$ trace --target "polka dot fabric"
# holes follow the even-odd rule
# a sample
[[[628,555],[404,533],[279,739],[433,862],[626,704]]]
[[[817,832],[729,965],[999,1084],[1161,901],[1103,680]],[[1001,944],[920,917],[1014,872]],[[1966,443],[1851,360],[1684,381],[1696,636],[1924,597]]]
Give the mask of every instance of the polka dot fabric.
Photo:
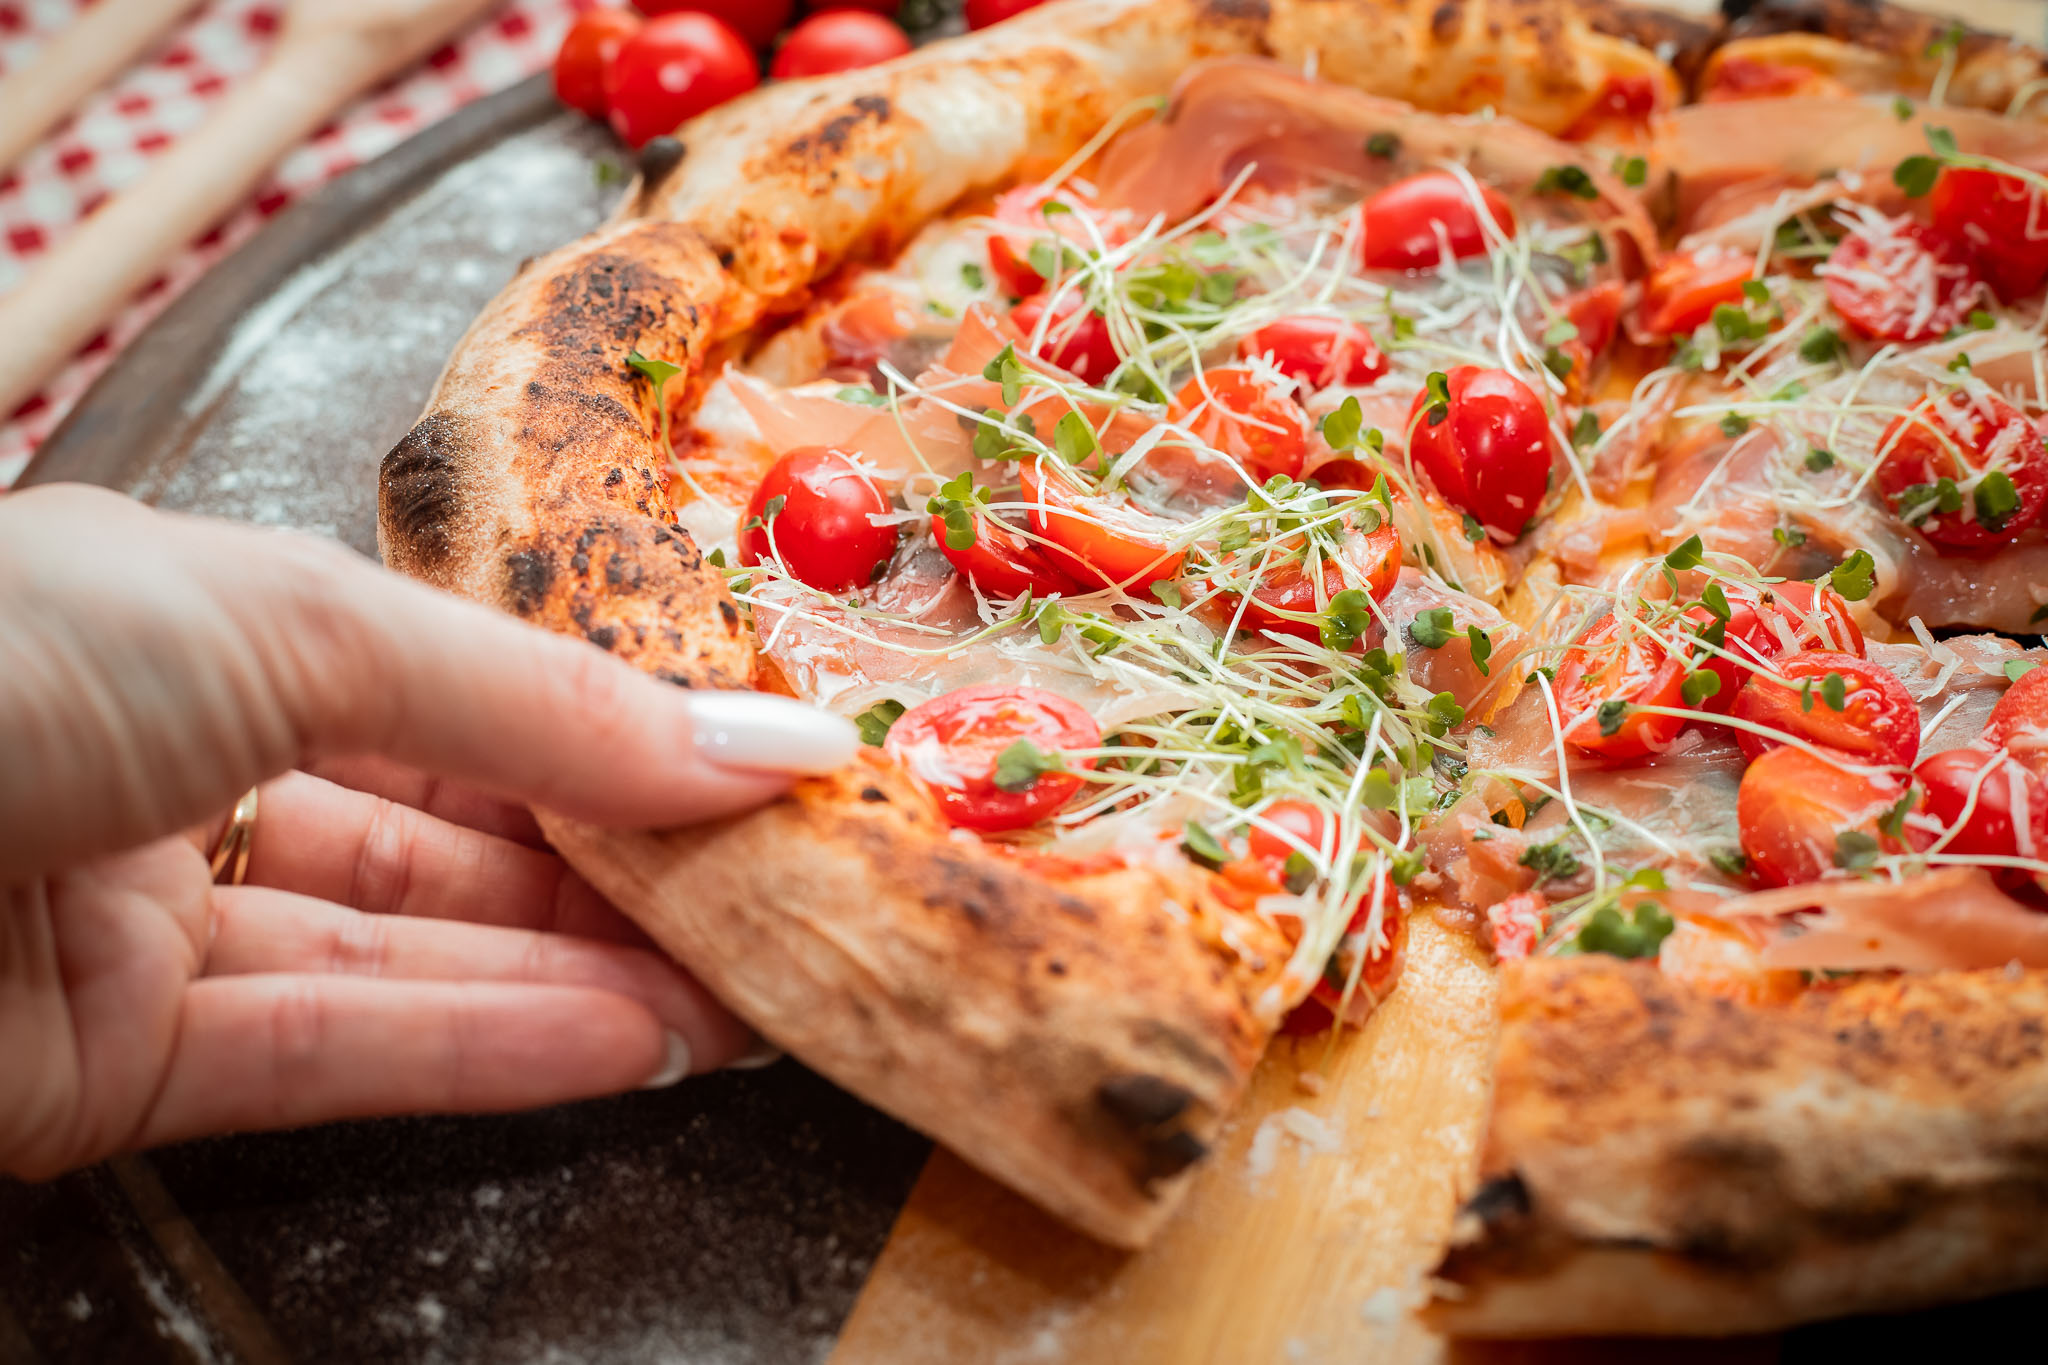
[[[471,101],[548,66],[571,17],[590,0],[505,0],[452,44],[435,51],[414,69],[360,99],[278,166],[248,202],[184,252],[43,390],[11,414],[0,414],[0,490],[14,482],[35,449],[95,378],[170,300],[290,203]],[[0,294],[11,288],[94,207],[140,177],[151,159],[204,120],[217,100],[262,63],[276,39],[284,6],[274,0],[212,0],[106,88],[96,93],[0,180]],[[86,6],[78,0],[0,0],[0,74],[20,70]]]

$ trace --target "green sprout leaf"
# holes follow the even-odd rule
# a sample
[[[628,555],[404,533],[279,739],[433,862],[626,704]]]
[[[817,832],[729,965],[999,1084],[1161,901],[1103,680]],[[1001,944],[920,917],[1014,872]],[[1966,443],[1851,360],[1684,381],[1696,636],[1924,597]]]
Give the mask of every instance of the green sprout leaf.
[[[1562,194],[1588,201],[1598,199],[1601,193],[1586,170],[1578,165],[1566,164],[1546,168],[1539,176],[1534,189],[1539,194]]]
[[[862,742],[868,746],[879,747],[884,743],[890,730],[906,709],[903,703],[893,700],[883,700],[854,718]]]
[[[1346,650],[1369,633],[1373,623],[1371,598],[1361,589],[1345,589],[1333,595],[1323,611],[1319,626],[1321,637],[1326,647],[1336,650]]]
[[[1582,865],[1579,859],[1560,841],[1526,847],[1519,860],[1519,865],[1535,870],[1539,884],[1546,880],[1570,877],[1579,871]]]
[[[1685,706],[1697,708],[1705,701],[1721,692],[1722,684],[1720,677],[1710,669],[1698,669],[1689,673],[1682,683],[1681,692]]]
[[[1489,634],[1476,624],[1470,624],[1467,628],[1467,636],[1472,660],[1483,676],[1490,676],[1489,660],[1493,650],[1493,645]]]
[[[1355,396],[1347,396],[1338,408],[1327,414],[1321,419],[1321,434],[1332,450],[1341,453],[1357,449],[1363,422],[1361,406]]]
[[[1229,853],[1213,833],[1208,828],[1190,820],[1184,825],[1184,836],[1181,846],[1182,850],[1194,861],[1213,870],[1219,869],[1231,859]]]
[[[1823,472],[1833,467],[1836,461],[1835,455],[1829,450],[1813,446],[1804,458],[1804,465],[1808,472],[1816,473]]]
[[[1837,329],[1830,327],[1816,327],[1808,333],[1801,342],[1798,353],[1801,359],[1814,364],[1821,364],[1837,360],[1844,354],[1845,348]]]
[[[1833,858],[1835,866],[1851,871],[1867,869],[1876,863],[1881,853],[1881,845],[1876,837],[1863,830],[1853,829],[1837,832]]]
[[[1019,399],[1026,370],[1017,356],[1013,344],[1007,344],[983,369],[983,378],[1001,385],[1003,403],[1006,408],[1014,407]]]
[[[1648,169],[1646,160],[1641,155],[1630,156],[1616,155],[1612,167],[1613,172],[1625,185],[1633,188],[1642,186],[1647,178]]]
[[[1676,928],[1673,918],[1652,900],[1636,904],[1631,916],[1625,919],[1615,906],[1603,906],[1591,915],[1574,941],[1580,953],[1599,953],[1629,959],[1651,958],[1657,954],[1663,941]]]
[[[1369,136],[1365,143],[1365,149],[1368,155],[1381,160],[1390,159],[1397,155],[1401,146],[1401,140],[1397,134],[1389,131],[1380,131]]]
[[[1868,598],[1875,587],[1874,560],[1867,550],[1857,549],[1828,575],[1829,586],[1847,601],[1859,602]]]
[[[1987,531],[2000,532],[2021,504],[2015,482],[2005,471],[1995,469],[1984,474],[1977,484],[1973,497],[1976,519]]]
[[[1448,606],[1423,610],[1408,625],[1408,634],[1420,647],[1433,650],[1440,648],[1447,642],[1455,631],[1453,612]]]
[[[1029,791],[1044,775],[1067,771],[1061,755],[1042,750],[1027,739],[1018,739],[998,755],[993,774],[994,783],[1000,789],[1014,794]]]
[[[1617,733],[1631,709],[1627,702],[1617,699],[1613,699],[1601,703],[1596,712],[1596,719],[1603,737],[1611,737]]]
[[[1676,571],[1684,571],[1699,567],[1703,562],[1703,542],[1700,535],[1694,534],[1667,554],[1664,561],[1667,566]]]

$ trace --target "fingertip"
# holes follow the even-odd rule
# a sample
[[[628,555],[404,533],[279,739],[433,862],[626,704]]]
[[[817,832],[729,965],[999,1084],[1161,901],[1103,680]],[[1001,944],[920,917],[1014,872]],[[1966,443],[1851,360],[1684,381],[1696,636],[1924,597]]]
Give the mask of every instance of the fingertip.
[[[704,762],[721,769],[811,776],[831,772],[851,762],[861,742],[854,726],[844,718],[802,702],[773,694],[748,691],[706,691],[686,693],[694,749]]]

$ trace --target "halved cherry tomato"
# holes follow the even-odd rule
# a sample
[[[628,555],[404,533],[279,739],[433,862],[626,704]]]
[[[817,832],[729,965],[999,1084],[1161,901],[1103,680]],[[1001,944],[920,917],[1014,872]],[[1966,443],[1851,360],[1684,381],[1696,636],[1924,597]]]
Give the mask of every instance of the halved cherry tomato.
[[[1085,581],[1121,588],[1132,595],[1142,595],[1152,583],[1179,577],[1185,564],[1186,550],[1169,549],[1160,537],[1165,527],[1146,524],[1160,520],[1073,489],[1057,476],[1046,477],[1035,461],[1027,460],[1018,465],[1019,478],[1033,528],[1068,551],[1060,566]]]
[[[1710,319],[1719,305],[1742,306],[1744,284],[1754,275],[1754,256],[1726,248],[1708,248],[1698,251],[1667,256],[1655,267],[1645,284],[1639,311],[1642,330],[1660,337],[1687,336]]]
[[[1103,382],[1121,363],[1106,323],[1079,294],[1071,290],[1061,295],[1057,304],[1051,305],[1052,321],[1047,324],[1043,346],[1032,351],[1091,384]],[[1035,337],[1049,306],[1046,294],[1036,294],[1021,301],[1009,314],[1010,321],[1029,339]]]
[[[1049,192],[1041,182],[1014,187],[997,197],[991,214],[999,225],[988,238],[989,265],[1006,293],[1022,298],[1045,288],[1047,281],[1028,260],[1030,246],[1050,233],[1083,249],[1093,248],[1093,238],[1083,230],[1079,219],[1087,216],[1107,243],[1114,246],[1128,236],[1125,214],[1104,214],[1069,184]],[[1045,213],[1047,204],[1058,204],[1064,212]]]
[[[1986,484],[1960,487],[1961,509],[1923,514],[1912,523],[1926,539],[1944,548],[1973,549],[2008,543],[2040,522],[2048,511],[2048,450],[2039,431],[2017,409],[1992,394],[1975,395],[1961,389],[1925,399],[1887,428],[1878,448],[1883,461],[1877,472],[1877,482],[1894,513],[1909,513],[1930,504],[1927,491],[1944,478],[1960,486],[1982,474],[2000,470],[2009,482],[2011,508],[1989,524],[1977,515],[1989,489]]]
[[[2048,198],[2017,177],[1979,168],[1947,167],[1942,170],[1927,200],[1933,225],[1974,250],[1978,271],[2003,301],[2010,302],[2034,293],[2048,277]]]
[[[790,573],[809,586],[831,593],[868,582],[893,551],[898,537],[893,525],[876,525],[870,518],[890,512],[890,503],[850,454],[831,447],[808,447],[790,451],[772,465],[752,497],[739,543],[744,563],[756,564],[777,554]],[[769,507],[779,497],[780,507]]]
[[[1701,97],[1704,103],[1763,98],[1783,98],[1797,95],[1848,97],[1852,92],[1842,82],[1810,67],[1733,56],[1717,63],[1708,77],[1708,84]]]
[[[1987,721],[1984,737],[1986,742],[2006,749],[2017,759],[2044,777],[2048,777],[2048,666],[2037,665],[2016,679],[1995,705]]]
[[[1748,766],[1738,790],[1737,807],[1740,843],[1754,873],[1768,885],[1791,885],[1812,882],[1856,862],[1855,849],[1841,838],[1845,834],[1865,835],[1881,853],[1904,853],[1907,845],[1883,831],[1880,824],[1909,790],[1905,781],[1888,776],[1859,774],[1790,746],[1770,750]]]
[[[1100,747],[1101,729],[1084,708],[1062,696],[1036,687],[987,685],[956,689],[906,711],[888,732],[884,750],[933,793],[946,820],[956,825],[987,832],[1019,829],[1038,823],[1069,801],[1085,782],[1076,770],[1093,769],[1096,760],[1086,757],[1063,758],[1064,771],[1042,771],[1017,791],[998,785],[998,763],[1003,753],[1024,741],[1044,755]]]
[[[1311,392],[1336,385],[1360,386],[1369,384],[1387,371],[1388,364],[1367,328],[1349,320],[1320,316],[1285,317],[1258,329],[1240,341],[1237,354],[1243,359],[1269,355],[1275,368]]]
[[[1043,4],[1046,0],[966,0],[963,11],[966,22],[970,30],[978,30],[1010,18]]]
[[[1760,675],[1750,677],[1739,692],[1729,713],[1734,717],[1846,754],[1864,764],[1909,767],[1919,752],[1920,712],[1910,693],[1889,669],[1846,653],[1807,651],[1780,658],[1772,667],[1775,673],[1793,682],[1812,684],[1804,693]],[[1734,738],[1751,761],[1784,742],[1738,728]],[[1842,679],[1843,695],[1840,711],[1827,701],[1831,675]]]
[[[1573,292],[1563,302],[1561,312],[1576,329],[1577,335],[1567,346],[1583,346],[1587,363],[1605,353],[1615,336],[1626,292],[1624,285],[1619,280],[1611,280]]]
[[[705,13],[721,20],[755,48],[764,48],[788,22],[795,7],[794,0],[632,0],[633,8],[651,17],[687,10]]]
[[[707,14],[682,10],[651,19],[626,41],[605,69],[605,94],[610,124],[621,139],[637,149],[657,136],[673,133],[683,122],[760,84],[760,73],[753,50],[727,24]]]
[[[1565,657],[1556,677],[1555,696],[1565,740],[1581,751],[1611,758],[1636,758],[1666,749],[1685,726],[1684,718],[1641,712],[1640,706],[1680,707],[1687,667],[1667,642],[1639,623],[1626,629],[1621,619],[1611,614],[1596,623]],[[1603,727],[1600,710],[1611,702],[1625,707]]]
[[[1968,248],[1948,234],[1908,221],[1898,221],[1881,235],[1873,236],[1859,229],[1840,240],[1822,270],[1830,304],[1860,333],[1878,339],[1916,343],[1944,335],[1966,318],[1980,291]]]
[[[1260,820],[1294,836],[1300,844],[1311,850],[1322,850],[1329,817],[1324,809],[1310,802],[1299,800],[1280,800],[1260,811]],[[1254,824],[1248,834],[1249,855],[1253,858],[1284,864],[1290,856],[1300,850],[1267,828]]]
[[[1605,135],[1612,142],[1618,132],[1624,140],[1631,133],[1640,133],[1645,123],[1656,110],[1661,92],[1657,82],[1648,75],[1610,75],[1598,91],[1593,101],[1561,135],[1565,140],[1574,141]]]
[[[1436,267],[1444,255],[1438,233],[1440,228],[1452,259],[1462,259],[1487,252],[1487,237],[1477,204],[1462,179],[1447,171],[1427,171],[1400,181],[1367,198],[1361,206],[1361,261],[1366,269],[1424,270]],[[1479,186],[1485,213],[1505,236],[1513,237],[1517,220],[1506,198],[1489,186]]]
[[[1734,582],[1722,585],[1730,611],[1718,643],[1733,659],[1694,646],[1694,666],[1715,673],[1720,685],[1716,691],[1702,700],[1701,709],[1725,713],[1754,672],[1786,654],[1806,650],[1828,650],[1863,657],[1867,646],[1846,601],[1831,588],[1800,581],[1788,581],[1757,590]],[[1689,632],[1704,637],[1718,618],[1703,604],[1687,611]]]
[[[869,67],[910,52],[913,44],[903,30],[888,18],[859,9],[833,9],[810,15],[789,32],[774,55],[769,74],[778,80],[795,79]]]
[[[1222,366],[1192,380],[1177,394],[1169,414],[1202,443],[1238,460],[1258,482],[1276,474],[1299,475],[1308,447],[1310,424],[1307,414],[1293,398],[1268,386],[1249,370]]]
[[[1389,887],[1382,904],[1382,933],[1385,943],[1370,954],[1360,972],[1357,991],[1345,1021],[1355,1026],[1363,1022],[1363,1007],[1386,997],[1402,967],[1406,925],[1400,903]],[[1309,994],[1284,1020],[1280,1032],[1294,1037],[1313,1036],[1332,1028],[1345,1004],[1346,986],[1350,983],[1347,953],[1341,950],[1331,960]],[[1366,892],[1357,903],[1346,935],[1362,933],[1370,915],[1370,891]]]
[[[1488,530],[1507,540],[1518,538],[1539,507],[1548,488],[1553,458],[1551,431],[1541,400],[1527,384],[1504,370],[1459,365],[1447,373],[1448,410],[1432,414],[1429,391],[1419,392],[1410,410],[1409,437],[1411,455],[1450,505],[1473,515]]]
[[[1039,598],[1077,594],[1083,590],[1072,577],[1059,568],[1045,550],[991,515],[976,516],[976,539],[966,549],[956,549],[947,542],[944,522],[935,517],[931,531],[945,557],[986,596],[1013,599],[1029,591]]]
[[[606,69],[624,43],[640,29],[642,21],[629,11],[600,7],[581,14],[570,27],[557,54],[553,68],[555,92],[562,103],[594,118],[603,119],[607,113],[604,79]]]
[[[1936,753],[1923,761],[1914,773],[1922,788],[1922,810],[1952,833],[1940,851],[1967,857],[2041,857],[2048,853],[2048,782],[2022,764],[1995,750],[1967,747]],[[2015,792],[2022,797],[2031,834],[2023,850],[2015,816]]]
[[[1376,601],[1383,600],[1400,576],[1402,545],[1392,525],[1384,522],[1369,533],[1346,531],[1336,556],[1321,559],[1320,592],[1309,576],[1303,559],[1288,558],[1267,567],[1245,606],[1243,621],[1246,628],[1290,634],[1313,642],[1321,639],[1320,626],[1313,618],[1334,596],[1357,583]]]

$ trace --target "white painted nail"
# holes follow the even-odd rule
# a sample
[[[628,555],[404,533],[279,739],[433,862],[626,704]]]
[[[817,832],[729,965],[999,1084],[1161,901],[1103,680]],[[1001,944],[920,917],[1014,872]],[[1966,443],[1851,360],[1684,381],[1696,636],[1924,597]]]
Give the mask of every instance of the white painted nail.
[[[640,1088],[648,1090],[665,1088],[675,1085],[690,1074],[692,1065],[692,1050],[690,1044],[682,1035],[673,1031],[665,1031],[665,1058],[661,1068]]]
[[[771,1042],[757,1036],[753,1044],[747,1051],[726,1064],[726,1070],[753,1070],[765,1068],[780,1060],[785,1054]]]
[[[860,743],[855,727],[845,719],[788,698],[746,691],[708,691],[689,694],[695,750],[707,762],[726,768],[809,774],[830,772],[851,761]]]

